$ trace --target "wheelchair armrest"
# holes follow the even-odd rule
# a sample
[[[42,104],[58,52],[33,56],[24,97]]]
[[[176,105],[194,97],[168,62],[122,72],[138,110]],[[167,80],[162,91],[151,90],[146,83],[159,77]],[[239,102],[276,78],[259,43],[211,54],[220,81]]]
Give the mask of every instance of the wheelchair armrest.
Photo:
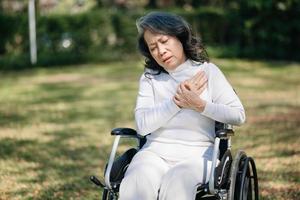
[[[111,131],[111,135],[117,135],[130,137],[134,137],[138,138],[138,134],[137,134],[136,130],[129,128],[115,128]]]
[[[124,137],[135,138],[137,139],[139,144],[138,148],[140,149],[144,144],[146,141],[146,137],[142,137],[139,135],[138,135],[136,130],[129,128],[115,128],[111,131],[111,135],[112,135],[116,136],[114,140],[113,146],[111,151],[109,159],[106,170],[105,171],[105,185],[110,191],[112,188],[111,180],[110,178],[111,172],[113,165],[119,142],[120,138]],[[119,175],[114,175],[113,173],[113,179],[117,177],[119,177]],[[119,161],[122,162],[124,161]]]
[[[228,139],[228,137],[233,136],[234,136],[234,132],[231,125],[230,124],[231,128],[225,128],[217,131],[216,133],[216,137],[220,138],[221,139]]]
[[[140,136],[142,135],[137,134],[137,131],[131,128],[115,128],[111,131],[111,135],[125,137],[134,138],[138,139],[139,144],[139,148],[143,148],[142,147],[146,142],[146,137],[144,136]]]
[[[218,122],[217,127],[218,125],[218,129],[217,129],[215,134],[217,135],[215,136],[221,139],[227,139],[231,136],[234,136],[233,126],[229,124],[226,124]]]

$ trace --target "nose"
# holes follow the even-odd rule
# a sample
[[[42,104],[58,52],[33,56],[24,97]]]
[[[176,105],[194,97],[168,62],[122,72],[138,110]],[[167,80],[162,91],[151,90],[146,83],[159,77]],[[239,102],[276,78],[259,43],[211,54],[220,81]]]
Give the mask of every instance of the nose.
[[[166,53],[166,47],[165,49],[164,45],[160,45],[162,44],[158,45],[158,47],[159,55],[162,56]]]

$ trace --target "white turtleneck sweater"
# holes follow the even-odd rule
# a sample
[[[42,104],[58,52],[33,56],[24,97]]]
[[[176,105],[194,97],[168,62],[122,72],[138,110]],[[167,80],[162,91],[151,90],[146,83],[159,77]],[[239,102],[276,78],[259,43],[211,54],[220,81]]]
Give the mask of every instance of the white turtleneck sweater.
[[[180,65],[173,71],[169,71],[169,74],[163,73],[156,75],[145,76],[145,73],[141,76],[140,81],[139,90],[135,112],[135,116],[138,133],[143,136],[147,135],[147,142],[159,142],[171,144],[182,144],[192,146],[209,146],[213,143],[215,134],[215,121],[236,125],[242,124],[245,120],[245,114],[244,109],[238,97],[231,86],[217,66],[211,63],[205,63],[201,64],[188,60]],[[202,113],[189,109],[181,109],[174,103],[173,98],[180,83],[192,77],[200,70],[204,71],[208,79],[208,86],[200,96],[207,103]]]

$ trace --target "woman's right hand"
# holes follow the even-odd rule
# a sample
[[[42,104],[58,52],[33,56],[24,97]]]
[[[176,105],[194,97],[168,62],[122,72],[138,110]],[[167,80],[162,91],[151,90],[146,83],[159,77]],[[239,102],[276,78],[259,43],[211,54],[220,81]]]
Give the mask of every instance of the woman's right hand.
[[[206,89],[207,85],[207,79],[204,72],[200,71],[190,79],[189,79],[185,81],[180,84],[176,93],[174,97],[174,101],[178,107],[183,108],[187,108],[195,110],[199,112],[203,111],[206,104],[204,100],[200,98],[201,93]]]
[[[204,109],[206,105],[206,101],[200,98],[198,94],[193,91],[189,90],[184,83],[181,83],[178,88],[177,92],[175,95],[173,99],[176,105],[181,108],[192,109],[198,112],[202,112]]]

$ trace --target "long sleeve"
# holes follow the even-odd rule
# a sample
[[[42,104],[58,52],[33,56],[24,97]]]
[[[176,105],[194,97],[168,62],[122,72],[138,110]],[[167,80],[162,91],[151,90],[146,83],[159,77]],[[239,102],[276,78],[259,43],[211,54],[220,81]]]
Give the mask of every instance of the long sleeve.
[[[240,125],[245,122],[245,112],[242,104],[235,92],[223,74],[218,67],[210,63],[209,66],[209,88],[212,98],[212,102],[207,102],[204,110],[202,114],[217,121],[234,125]]]
[[[141,135],[146,135],[156,130],[166,124],[166,122],[172,118],[180,109],[174,102],[172,98],[165,100],[158,104],[154,104],[154,96],[152,83],[150,78],[148,78],[143,74],[140,80],[139,90],[138,94],[136,107],[135,112],[135,119],[138,132]]]

